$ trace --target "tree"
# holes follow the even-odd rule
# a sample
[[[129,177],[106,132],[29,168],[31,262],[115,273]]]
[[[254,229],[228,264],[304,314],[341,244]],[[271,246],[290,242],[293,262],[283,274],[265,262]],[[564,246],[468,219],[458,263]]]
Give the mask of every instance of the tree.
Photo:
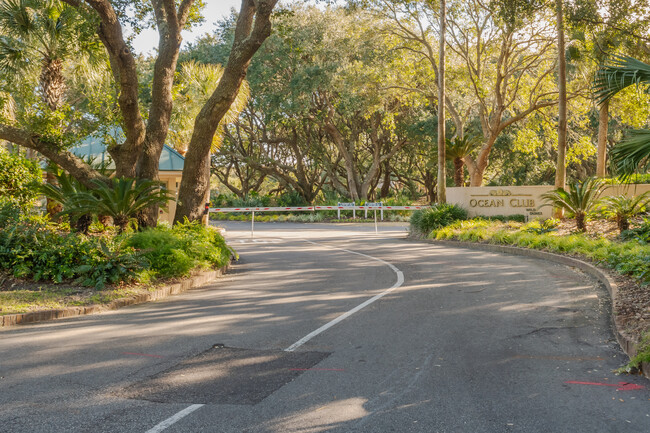
[[[209,175],[210,153],[214,136],[220,124],[236,97],[243,82],[252,57],[271,32],[271,14],[277,0],[242,0],[242,5],[235,29],[233,45],[223,74],[216,88],[197,116],[184,167],[179,193],[179,203],[176,211],[175,222],[182,221],[187,218],[191,221],[199,219],[204,213],[203,204],[206,200],[209,189]]]
[[[181,40],[181,31],[200,19],[199,10],[203,2],[191,0],[153,0],[149,3],[140,0],[135,2],[100,0],[62,0],[76,10],[96,31],[96,39],[90,40],[84,35],[86,43],[101,42],[106,51],[112,73],[115,98],[125,141],[109,146],[108,151],[115,162],[117,175],[143,179],[156,179],[158,171],[158,161],[169,130],[173,104],[173,87]],[[197,117],[191,147],[198,148],[189,154],[186,164],[187,173],[181,186],[183,200],[179,207],[181,217],[200,218],[197,208],[203,199],[208,184],[199,180],[207,178],[207,160],[214,133],[238,92],[251,56],[270,32],[270,16],[276,0],[244,0],[236,28],[234,45],[223,77]],[[19,144],[39,152],[63,168],[89,187],[95,187],[94,179],[106,179],[80,159],[64,149],[74,142],[65,136],[70,129],[67,125],[60,126],[55,134],[25,125],[4,124],[0,124],[0,138]],[[151,82],[150,102],[146,115],[142,110],[137,62],[124,35],[126,25],[138,30],[141,22],[152,23],[158,31],[159,41]],[[157,211],[154,207],[147,210],[143,221],[148,225],[156,225]],[[62,107],[56,110],[56,118],[64,118],[69,111]],[[194,178],[199,171],[203,173],[201,179]]]
[[[446,0],[440,0],[440,23],[439,40],[440,38],[439,59],[438,88],[438,162],[438,178],[437,182],[438,186],[438,195],[437,199],[438,203],[446,203],[446,163],[445,148],[446,144],[445,127],[445,50],[446,16]]]
[[[540,11],[533,10],[527,14],[517,8],[517,19],[513,21],[502,20],[484,3],[476,1],[466,5],[460,4],[448,19],[451,37],[450,48],[465,65],[483,135],[484,142],[475,156],[469,156],[464,159],[470,174],[470,186],[479,186],[483,184],[483,177],[489,162],[489,156],[498,137],[507,128],[543,108],[556,104],[555,92],[551,85],[552,74],[556,67],[556,58],[551,57],[554,40],[549,37],[549,18]]]
[[[223,156],[237,159],[246,166],[241,169],[254,168],[301,194],[308,201],[312,201],[323,185],[329,183],[342,194],[357,200],[365,200],[372,194],[390,162],[407,144],[403,130],[407,127],[413,113],[421,109],[421,103],[408,95],[404,97],[389,86],[396,81],[396,72],[403,67],[399,53],[389,49],[395,42],[394,37],[376,32],[381,21],[365,12],[352,14],[342,8],[322,9],[295,5],[287,15],[278,16],[275,23],[279,31],[268,39],[252,61],[248,77],[251,88],[251,103],[237,123],[228,129],[230,135],[219,159],[227,167],[232,165]],[[223,56],[221,47],[210,48],[197,43],[194,59],[203,58],[216,61]],[[227,32],[215,36],[205,42],[228,41]]]
[[[447,139],[446,159],[452,161],[454,166],[454,180],[456,188],[464,186],[464,158],[467,158],[480,142],[480,138],[469,134],[462,137],[456,136],[452,139]]]
[[[646,33],[647,27],[650,22],[650,8],[647,2],[636,0],[575,0],[566,6],[568,27],[576,36],[576,41],[582,41],[582,49],[587,53],[584,57],[594,64],[594,72],[613,54],[637,54],[641,52],[650,52],[647,45],[650,40]],[[608,99],[598,104],[598,123],[596,177],[606,177],[607,151],[610,121],[616,121],[609,116],[610,100]],[[580,48],[575,44],[571,44],[569,51],[577,52]]]
[[[558,154],[556,170],[555,188],[564,188],[566,181],[566,158],[567,136],[567,92],[566,88],[567,80],[566,68],[565,37],[563,0],[556,0],[557,34],[558,70],[558,74],[557,78],[558,84]]]

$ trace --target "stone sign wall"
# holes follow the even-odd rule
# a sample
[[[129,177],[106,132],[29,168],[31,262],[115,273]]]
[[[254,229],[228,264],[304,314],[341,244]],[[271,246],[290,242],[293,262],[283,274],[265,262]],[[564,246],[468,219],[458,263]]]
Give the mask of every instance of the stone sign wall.
[[[552,217],[552,206],[543,206],[544,202],[541,198],[541,194],[554,190],[554,186],[514,186],[484,187],[447,187],[447,202],[467,209],[470,217],[481,216],[510,215],[522,214],[531,220],[537,218],[547,219]],[[603,196],[624,194],[629,195],[636,195],[650,191],[650,185],[644,184],[642,185],[612,186],[606,189]]]

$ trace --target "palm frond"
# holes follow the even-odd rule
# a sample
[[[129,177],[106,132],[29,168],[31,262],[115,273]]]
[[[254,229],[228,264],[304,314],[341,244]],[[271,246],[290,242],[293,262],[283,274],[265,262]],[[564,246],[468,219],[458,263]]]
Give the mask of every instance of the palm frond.
[[[615,146],[610,153],[612,161],[617,173],[624,181],[628,181],[633,174],[638,170],[647,171],[650,169],[650,130],[647,129],[631,130],[624,140]]]
[[[643,85],[650,86],[650,65],[628,56],[614,56],[609,62],[601,66],[596,75],[593,88],[598,104],[601,104],[622,90],[632,85],[642,86]],[[650,87],[647,87],[647,92]]]

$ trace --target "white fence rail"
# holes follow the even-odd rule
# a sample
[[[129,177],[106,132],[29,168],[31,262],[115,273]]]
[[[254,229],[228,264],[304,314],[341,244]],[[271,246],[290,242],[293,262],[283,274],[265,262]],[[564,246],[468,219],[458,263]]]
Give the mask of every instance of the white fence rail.
[[[375,232],[378,233],[377,222],[377,211],[380,211],[382,221],[383,219],[383,212],[392,210],[397,211],[413,211],[430,207],[428,206],[377,206],[375,202],[369,206],[313,206],[291,207],[253,207],[231,208],[210,208],[206,207],[209,212],[216,213],[227,213],[250,212],[252,216],[251,221],[251,237],[254,237],[254,230],[255,212],[293,212],[337,211],[340,219],[340,211],[348,211],[352,210],[354,216],[356,210],[364,210],[367,218],[367,210],[374,211]]]
[[[308,211],[341,210],[407,210],[412,211],[426,208],[430,206],[348,206],[305,206],[303,207],[265,207],[243,208],[209,208],[209,212],[219,212],[223,213],[240,212],[277,212],[284,211],[288,212],[295,211]]]

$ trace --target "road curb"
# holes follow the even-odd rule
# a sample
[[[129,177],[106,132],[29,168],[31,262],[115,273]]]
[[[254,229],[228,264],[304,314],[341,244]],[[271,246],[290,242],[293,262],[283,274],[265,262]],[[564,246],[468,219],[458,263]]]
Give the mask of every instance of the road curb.
[[[47,321],[57,319],[98,313],[104,311],[114,310],[128,306],[162,299],[174,295],[179,294],[206,284],[225,274],[232,264],[231,259],[226,265],[218,269],[209,271],[203,271],[196,275],[176,283],[164,286],[152,292],[117,299],[107,304],[100,304],[81,307],[70,307],[61,309],[40,311],[25,313],[0,316],[0,327],[12,326]]]
[[[460,241],[440,240],[420,239],[429,243],[443,245],[511,254],[536,258],[551,261],[560,264],[575,267],[596,279],[604,285],[610,295],[610,302],[617,298],[618,287],[615,281],[608,275],[593,265],[582,260],[576,258],[543,251],[511,246]],[[618,317],[613,311],[613,304],[611,306],[611,321],[616,339],[623,350],[630,358],[634,357],[638,351],[638,342],[624,332],[623,327]],[[642,363],[642,373],[650,380],[650,363]]]

